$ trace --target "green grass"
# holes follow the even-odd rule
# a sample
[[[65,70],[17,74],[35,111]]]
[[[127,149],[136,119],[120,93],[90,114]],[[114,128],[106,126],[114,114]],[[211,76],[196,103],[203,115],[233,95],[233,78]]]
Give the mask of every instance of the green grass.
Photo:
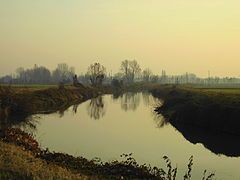
[[[239,95],[240,93],[240,88],[236,87],[211,87],[191,85],[177,85],[177,88],[180,90],[185,90],[190,92],[203,93],[209,95],[215,95],[219,94],[224,95]],[[163,85],[163,87],[171,89],[173,87],[170,85]]]
[[[240,94],[240,88],[200,88],[202,89],[198,89],[200,90],[208,92],[222,93],[225,94]]]
[[[0,86],[0,100],[2,100],[4,105],[3,113],[5,116],[14,115],[28,115],[38,113],[49,112],[47,113],[56,111],[60,109],[64,109],[74,104],[82,102],[90,98],[95,97],[100,94],[105,92],[95,88],[89,87],[76,87],[68,85],[60,88],[59,86],[51,87],[49,85],[41,86],[41,89],[37,86],[27,86],[30,88],[26,88],[19,86]]]
[[[196,88],[189,86],[180,86],[180,85],[176,87],[164,86],[153,91],[153,95],[157,97],[162,98],[164,102],[163,106],[156,108],[156,111],[164,115],[172,124],[177,123],[187,124],[199,127],[211,129],[211,130],[234,134],[240,134],[239,125],[240,127],[240,122],[238,121],[240,113],[240,90],[231,88]]]
[[[197,90],[200,92],[220,93],[225,94],[240,94],[240,88],[236,87],[220,87],[222,88],[216,87],[210,87],[195,85],[178,85],[178,87],[182,89],[193,90]],[[58,87],[58,85],[50,84],[27,84],[25,85],[13,84],[12,83],[11,88],[18,90],[39,90],[43,89],[54,88]],[[153,83],[137,82],[139,83],[135,83],[126,87],[126,91],[128,89],[141,90],[146,89],[146,90],[155,88],[161,86],[173,86],[171,85],[161,85],[158,83]],[[0,84],[0,86],[4,87],[8,87],[8,85]],[[69,85],[65,85],[66,87],[70,88],[73,86]]]
[[[44,88],[57,87],[57,85],[51,84],[11,84],[10,86],[14,88]],[[7,87],[10,85],[4,84],[0,84],[1,86],[5,86]]]

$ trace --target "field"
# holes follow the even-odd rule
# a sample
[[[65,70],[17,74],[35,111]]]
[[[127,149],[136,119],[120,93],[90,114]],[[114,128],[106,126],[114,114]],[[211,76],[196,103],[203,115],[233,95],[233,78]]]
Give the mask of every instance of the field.
[[[205,92],[212,92],[226,94],[237,94],[235,95],[239,94],[240,96],[240,88],[197,88],[197,89],[202,91]]]
[[[207,88],[188,86],[178,86],[176,87],[164,86],[153,91],[154,96],[161,98],[164,100],[163,106],[157,108],[156,111],[162,114],[173,124],[186,124],[207,129],[214,131],[220,131],[225,133],[236,134],[240,135],[240,122],[238,121],[240,116],[240,88]]]

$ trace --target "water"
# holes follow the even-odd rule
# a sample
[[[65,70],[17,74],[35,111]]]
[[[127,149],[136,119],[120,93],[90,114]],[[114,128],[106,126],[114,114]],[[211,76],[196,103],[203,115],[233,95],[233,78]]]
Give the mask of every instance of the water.
[[[220,143],[215,143],[216,138],[211,138],[212,136],[202,131],[198,134],[204,134],[203,138],[197,134],[187,133],[190,131],[180,132],[171,125],[165,121],[163,117],[157,116],[153,111],[155,106],[161,104],[161,101],[157,100],[147,93],[127,93],[119,97],[115,97],[112,95],[105,95],[71,107],[65,111],[60,112],[48,115],[38,115],[39,119],[35,117],[33,118],[37,119],[33,122],[36,127],[35,129],[28,129],[28,131],[32,131],[38,141],[40,142],[41,146],[47,148],[52,151],[67,153],[76,156],[82,156],[91,159],[98,157],[105,161],[120,159],[121,153],[133,153],[133,157],[140,163],[147,163],[153,166],[166,167],[162,157],[166,154],[172,161],[173,165],[177,165],[178,169],[178,178],[181,179],[186,171],[189,157],[193,154],[194,160],[193,171],[192,175],[194,179],[201,179],[204,170],[206,169],[211,172],[216,172],[216,179],[240,179],[240,173],[238,169],[240,165],[240,159],[237,157],[227,157],[228,153],[228,148],[224,148],[227,140],[220,136],[216,136],[218,141],[220,137]],[[212,152],[220,152],[227,155],[218,155]],[[197,143],[199,136],[202,143]],[[240,151],[234,155],[239,156]],[[240,137],[233,137],[238,140]],[[193,130],[194,133],[198,131]],[[213,141],[208,142],[209,139]]]

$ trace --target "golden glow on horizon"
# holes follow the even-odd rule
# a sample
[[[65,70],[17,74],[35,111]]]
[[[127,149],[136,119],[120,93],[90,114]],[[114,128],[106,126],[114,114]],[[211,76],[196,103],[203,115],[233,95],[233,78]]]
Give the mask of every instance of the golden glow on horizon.
[[[187,72],[193,72],[200,76],[206,76],[209,69],[215,76],[239,76],[240,58],[240,19],[240,0],[204,0],[200,1],[186,0],[124,0],[120,1],[114,0],[91,0],[87,1],[79,0],[58,0],[48,1],[14,0],[10,1],[0,0],[0,75],[12,72],[19,66],[29,67],[36,63],[53,69],[57,63],[65,62],[76,67],[77,72],[85,72],[88,65],[94,61],[98,60],[106,66],[108,70],[118,71],[121,61],[125,59],[136,59],[143,68],[148,67],[155,73],[160,73],[163,68],[171,74],[181,74]]]

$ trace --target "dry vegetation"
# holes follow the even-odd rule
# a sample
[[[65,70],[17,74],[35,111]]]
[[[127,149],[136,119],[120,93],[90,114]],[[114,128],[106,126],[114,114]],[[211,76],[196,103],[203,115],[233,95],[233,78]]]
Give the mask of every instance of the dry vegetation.
[[[170,160],[167,156],[163,157],[166,163],[167,168],[166,172],[164,169],[156,167],[152,167],[146,164],[141,165],[132,157],[132,153],[121,155],[122,159],[120,162],[116,160],[104,163],[100,159],[96,158],[92,160],[88,160],[82,157],[74,157],[70,155],[61,153],[50,152],[47,150],[42,150],[39,146],[38,142],[30,135],[19,129],[7,128],[2,133],[0,144],[1,149],[0,150],[0,179],[43,179],[76,179],[80,178],[95,179],[148,179],[171,180],[175,180],[177,175],[177,167],[173,167]],[[193,157],[191,157],[187,166],[187,172],[184,176],[184,180],[190,180],[193,163]],[[202,179],[211,180],[214,174],[207,175],[205,171],[206,178]],[[84,174],[86,176],[80,176]]]
[[[35,158],[30,151],[23,151],[21,147],[17,147],[17,146],[5,143],[4,143],[0,141],[0,179],[86,179],[86,176],[82,176],[79,174],[74,174],[66,169],[53,164],[46,163],[46,162],[40,159]]]
[[[187,125],[191,125],[211,130],[234,134],[240,134],[240,122],[238,121],[240,117],[240,102],[239,89],[230,90],[222,89],[223,90],[215,89],[202,89],[184,86],[180,86],[176,87],[165,86],[165,87],[158,88],[152,91],[153,95],[160,98],[164,99],[164,104],[156,109],[157,112],[162,114],[168,119],[171,124],[175,124],[179,123]]]
[[[145,165],[138,165],[134,158],[127,156],[127,159],[120,162],[117,161],[106,163],[91,161],[81,157],[76,158],[65,154],[57,153],[53,153],[41,150],[33,139],[26,134],[15,130],[13,134],[9,133],[7,138],[2,143],[0,140],[0,179],[12,179],[17,177],[17,179],[67,179],[88,178],[85,176],[80,176],[79,174],[86,174],[91,177],[108,177],[121,178],[123,174],[125,177],[138,178],[142,177],[158,179],[174,179],[175,173],[175,169],[169,166],[170,159],[166,159],[167,167],[170,168],[169,172],[165,172],[161,169],[156,167],[152,168]],[[73,103],[80,102],[103,93],[111,92],[110,88],[95,89],[90,87],[78,88],[68,86],[66,87],[52,87],[48,88],[44,87],[0,87],[0,98],[3,99],[7,97],[11,98],[16,108],[11,110],[22,113],[25,112],[28,114],[40,112],[53,111],[72,104]],[[189,113],[189,108],[196,107],[194,115],[198,112],[198,107],[206,105],[200,103],[209,103],[208,97],[211,103],[223,104],[228,108],[238,108],[239,102],[239,91],[235,89],[230,93],[229,90],[225,90],[201,89],[184,86],[184,87],[162,86],[158,84],[152,84],[138,83],[123,89],[123,91],[136,91],[151,90],[157,97],[165,96],[165,114],[171,118],[179,112],[185,115],[185,110]],[[186,175],[186,179],[190,179],[188,175]],[[7,144],[14,143],[15,145]],[[34,147],[37,151],[31,148]],[[210,173],[210,179],[212,177]],[[39,156],[39,151],[41,151]]]
[[[18,87],[10,86],[12,87],[0,86],[0,97],[3,106],[8,107],[11,114],[15,115],[24,114],[30,114],[52,112],[64,108],[66,108],[72,104],[79,103],[85,100],[96,96],[101,93],[98,89],[93,88],[89,87],[85,87],[77,88],[72,86],[60,87],[38,88],[40,87]]]

